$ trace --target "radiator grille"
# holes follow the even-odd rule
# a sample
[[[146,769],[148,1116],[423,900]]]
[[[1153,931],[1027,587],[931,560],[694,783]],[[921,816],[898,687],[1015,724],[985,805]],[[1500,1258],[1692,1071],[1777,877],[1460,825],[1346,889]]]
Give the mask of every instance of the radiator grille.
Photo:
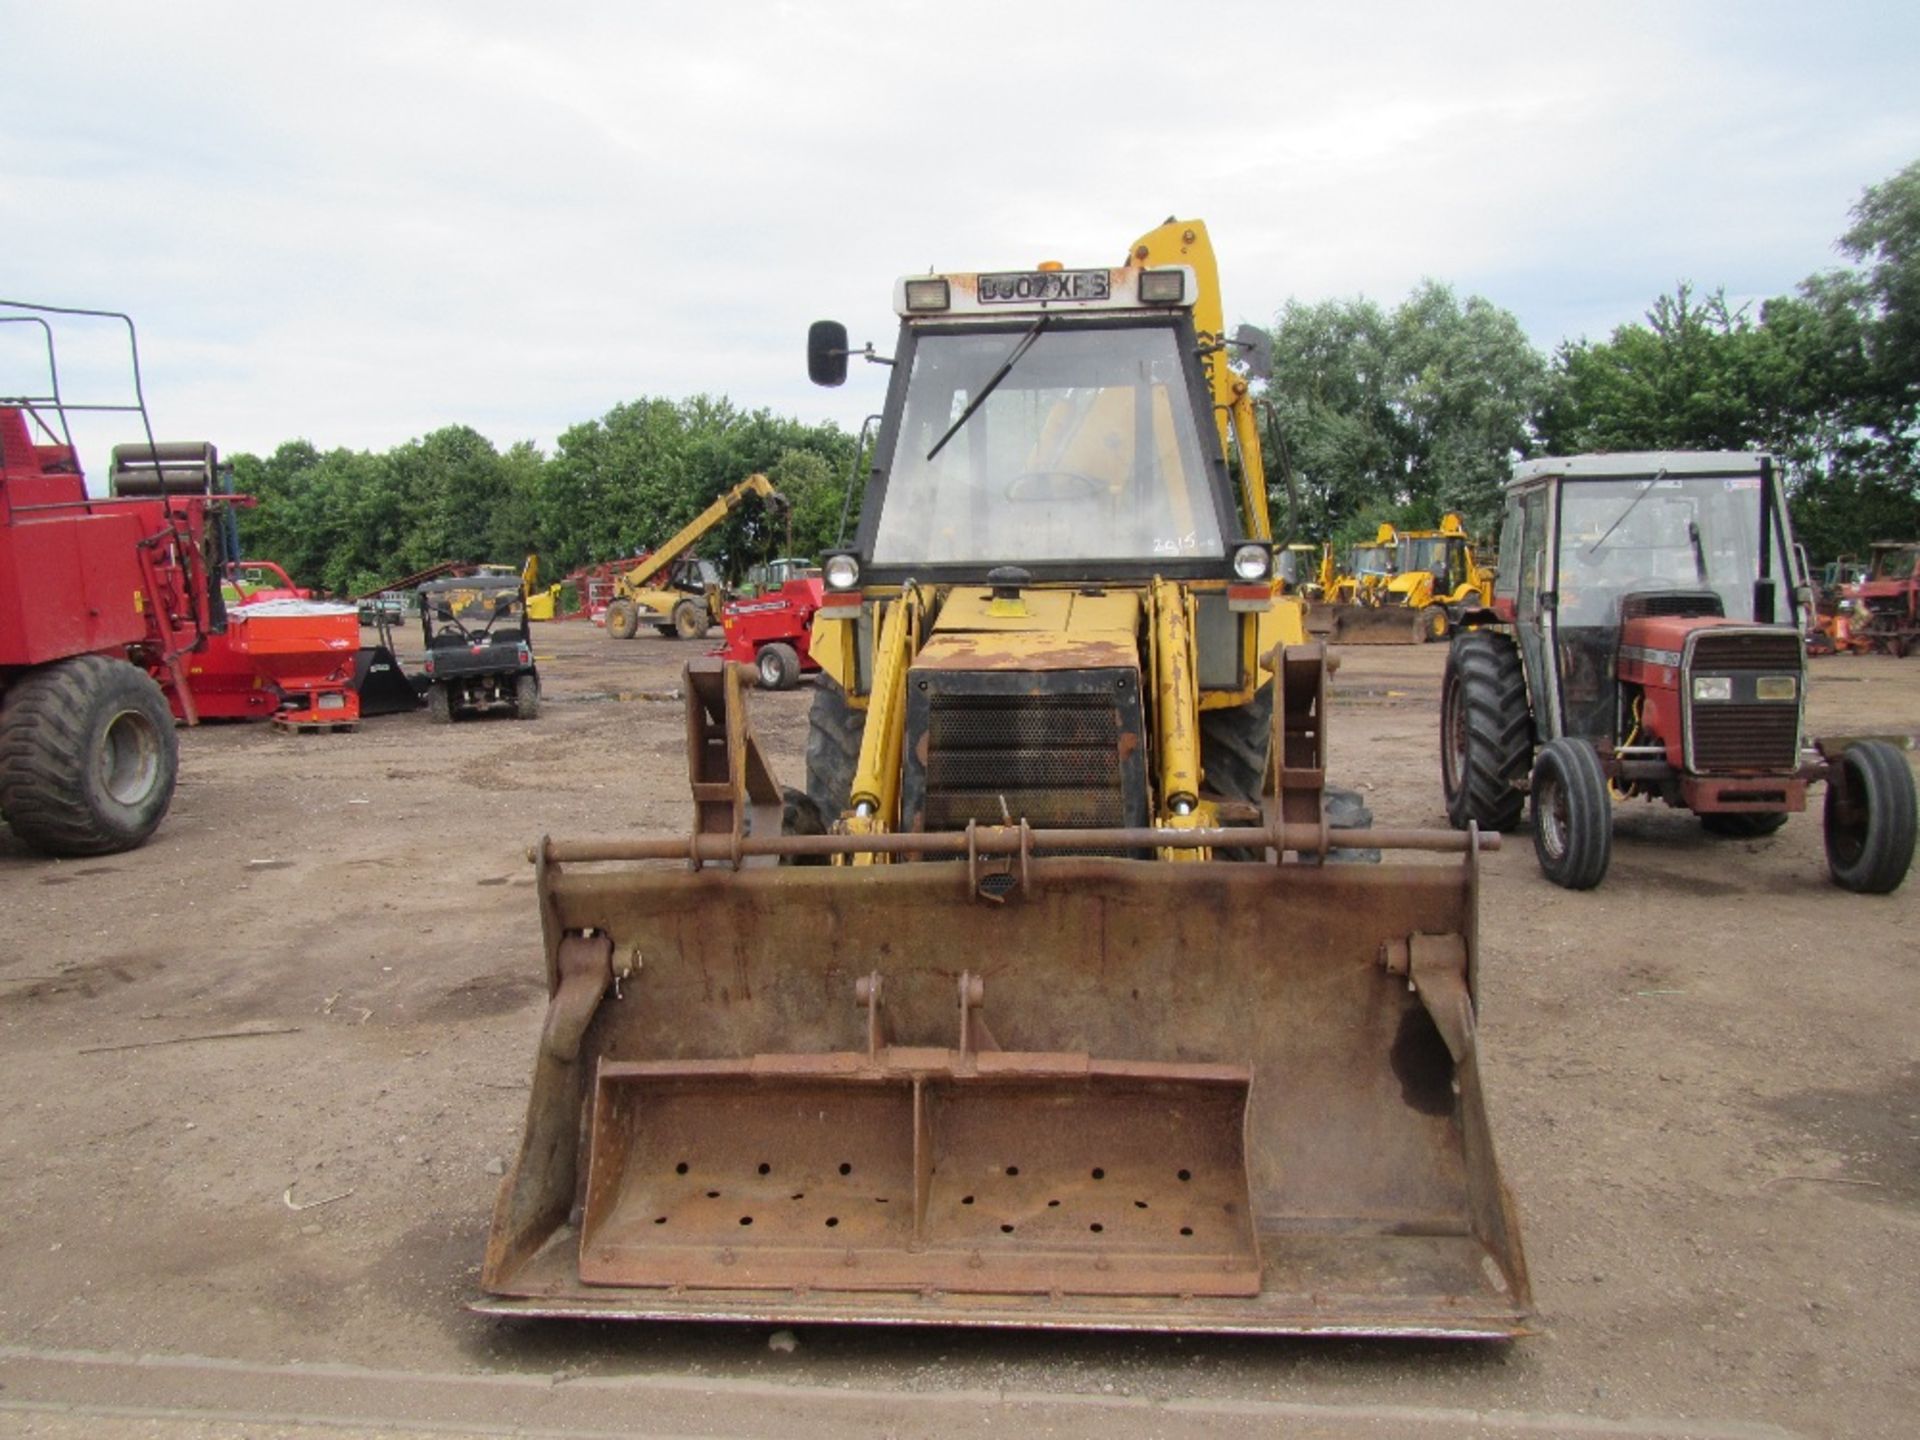
[[[1790,631],[1701,635],[1696,641],[1693,652],[1693,674],[1726,674],[1756,671],[1775,673],[1799,674],[1802,667],[1800,638]]]
[[[1761,704],[1695,704],[1692,711],[1693,768],[1698,774],[1713,774],[1742,772],[1789,773],[1798,766],[1799,716],[1797,704],[1778,702]]]
[[[1719,596],[1712,592],[1639,592],[1625,597],[1621,603],[1621,616],[1623,621],[1652,616],[1708,617],[1723,617],[1725,612]]]
[[[935,693],[928,702],[924,825],[927,830],[963,829],[970,819],[988,825],[1023,818],[1036,827],[1120,827],[1128,823],[1120,746],[1122,727],[1117,705],[1111,697],[1097,694],[993,696]]]

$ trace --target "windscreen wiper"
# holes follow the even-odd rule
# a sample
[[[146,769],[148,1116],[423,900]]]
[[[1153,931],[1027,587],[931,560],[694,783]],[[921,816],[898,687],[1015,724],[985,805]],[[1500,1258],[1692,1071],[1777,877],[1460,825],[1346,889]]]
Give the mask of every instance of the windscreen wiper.
[[[1631,514],[1638,505],[1668,472],[1663,466],[1654,476],[1645,483],[1639,492],[1602,535],[1586,548],[1588,555],[1594,554]]]
[[[1042,314],[1022,337],[998,368],[929,451],[925,459],[930,463],[980,407],[1006,377],[1051,321],[1051,312]]]

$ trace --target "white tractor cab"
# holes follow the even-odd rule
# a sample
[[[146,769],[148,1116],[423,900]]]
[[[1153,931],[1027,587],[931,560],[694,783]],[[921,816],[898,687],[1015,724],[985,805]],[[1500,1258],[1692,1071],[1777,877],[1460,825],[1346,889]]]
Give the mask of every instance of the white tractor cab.
[[[1907,761],[1895,744],[1865,737],[1810,741],[1805,732],[1806,661],[1802,636],[1812,599],[1793,538],[1779,471],[1770,456],[1740,452],[1658,452],[1546,458],[1517,465],[1508,486],[1492,607],[1469,613],[1450,650],[1442,697],[1442,777],[1452,824],[1514,829],[1530,793],[1536,853],[1548,878],[1573,890],[1597,886],[1609,866],[1614,798],[1656,800],[1697,813],[1708,833],[1741,839],[1769,835],[1806,806],[1808,785],[1825,781],[1825,841],[1832,879],[1847,890],[1884,894],[1904,881],[1915,845],[1915,786]]]

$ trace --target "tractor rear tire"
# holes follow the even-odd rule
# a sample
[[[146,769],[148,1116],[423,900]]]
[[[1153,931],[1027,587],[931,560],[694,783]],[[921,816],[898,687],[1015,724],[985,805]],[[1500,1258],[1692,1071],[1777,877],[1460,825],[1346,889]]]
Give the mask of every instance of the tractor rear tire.
[[[1916,795],[1913,774],[1903,753],[1885,742],[1865,740],[1852,743],[1837,760],[1828,782],[1823,816],[1826,853],[1832,878],[1840,887],[1857,893],[1888,894],[1901,886],[1912,864],[1916,833]]]
[[[430,719],[436,723],[451,723],[453,716],[451,698],[445,685],[436,683],[429,688],[427,696],[427,706]]]
[[[1702,826],[1708,833],[1725,838],[1744,839],[1762,838],[1774,834],[1785,825],[1789,815],[1784,812],[1708,812],[1700,815]]]
[[[1471,630],[1454,635],[1443,678],[1441,733],[1442,778],[1449,824],[1460,830],[1475,822],[1484,830],[1508,832],[1519,827],[1526,807],[1522,786],[1533,760],[1534,734],[1521,658],[1511,639],[1493,631]]]
[[[633,637],[637,631],[639,623],[637,611],[631,602],[623,599],[616,599],[609,604],[606,613],[606,630],[610,638],[625,640]]]
[[[675,605],[672,614],[673,629],[678,638],[685,640],[694,640],[702,638],[710,627],[710,619],[703,603],[688,600],[684,600]]]
[[[782,829],[785,834],[815,835],[828,833],[848,808],[864,728],[864,714],[853,710],[839,684],[823,675],[815,687],[809,714],[804,790],[786,786]]]
[[[772,642],[761,648],[755,659],[761,688],[780,691],[792,689],[797,685],[800,673],[800,660],[793,647],[783,642]]]
[[[540,689],[537,677],[532,674],[524,674],[517,677],[515,681],[513,713],[515,718],[521,720],[531,720],[538,717],[540,706]]]
[[[37,669],[10,688],[0,709],[0,810],[20,840],[49,855],[78,857],[117,853],[143,844],[167,813],[178,772],[178,741],[165,694],[145,671],[125,661],[84,654]]]
[[[1533,767],[1531,786],[1534,846],[1541,869],[1552,882],[1570,890],[1591,890],[1603,880],[1610,861],[1612,813],[1608,783],[1594,748],[1584,740],[1564,736],[1542,747]]]

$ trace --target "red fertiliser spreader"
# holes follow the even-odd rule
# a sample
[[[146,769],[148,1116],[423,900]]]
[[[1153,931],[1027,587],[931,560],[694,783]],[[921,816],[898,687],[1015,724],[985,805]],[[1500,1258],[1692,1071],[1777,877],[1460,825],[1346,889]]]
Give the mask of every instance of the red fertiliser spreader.
[[[724,642],[711,653],[757,668],[762,688],[783,690],[795,687],[801,674],[819,671],[809,652],[811,623],[824,595],[824,583],[818,573],[787,580],[777,589],[752,598],[728,602],[721,610]]]

